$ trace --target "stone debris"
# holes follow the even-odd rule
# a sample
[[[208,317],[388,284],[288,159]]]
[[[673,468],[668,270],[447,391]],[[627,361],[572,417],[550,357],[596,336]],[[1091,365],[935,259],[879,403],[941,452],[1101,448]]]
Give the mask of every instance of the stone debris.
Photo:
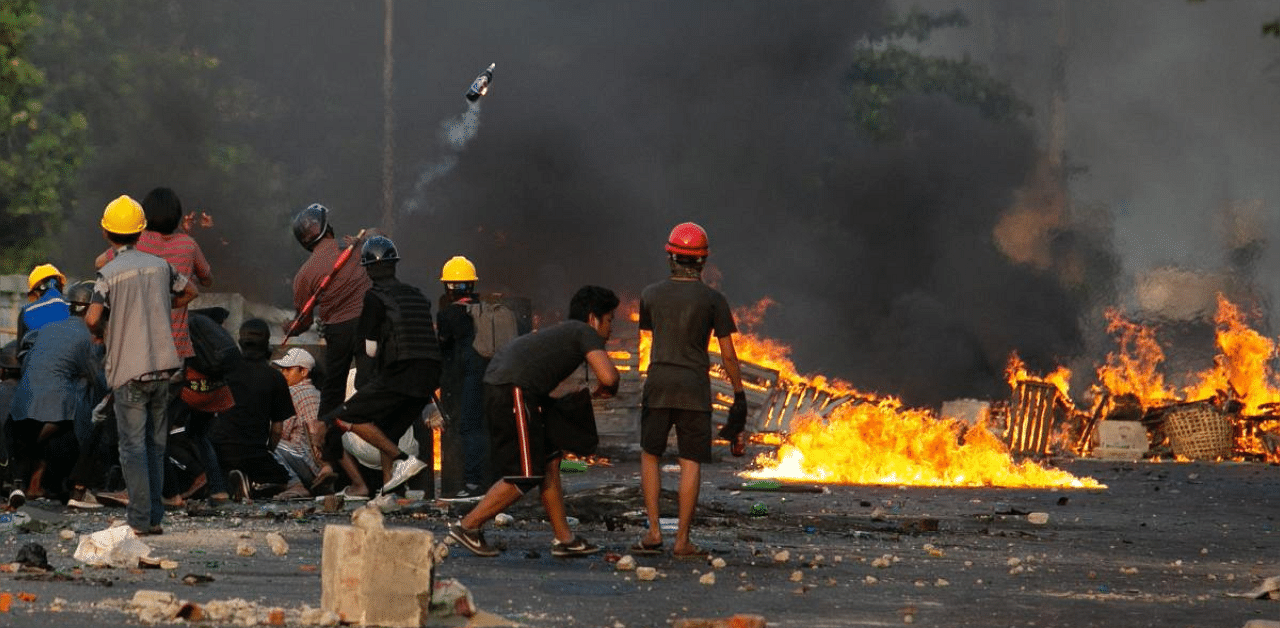
[[[1049,518],[1048,514],[1044,512],[1032,512],[1027,515],[1028,522],[1035,525],[1043,525],[1047,523]]]
[[[239,556],[250,557],[254,556],[256,553],[256,549],[249,541],[240,541],[237,545],[236,551]]]
[[[874,576],[868,575],[864,577],[864,583],[870,585],[878,583],[879,579]]]
[[[289,550],[289,545],[282,535],[276,532],[271,532],[266,535],[265,539],[273,553],[277,556],[283,556],[287,554]]]
[[[763,616],[742,614],[736,614],[727,618],[688,618],[678,619],[673,622],[672,628],[766,628],[767,622]]]
[[[657,570],[653,567],[642,566],[636,568],[636,576],[638,580],[645,581],[652,581],[656,579],[657,575]]]
[[[503,527],[511,526],[516,522],[512,515],[505,513],[501,513],[494,517],[494,523],[496,526]]]
[[[468,588],[455,579],[441,579],[434,583],[431,597],[429,613],[432,617],[473,617],[478,611],[474,599]]]
[[[68,529],[64,529],[59,531],[59,538],[65,541],[74,540],[77,535],[73,530]]]
[[[713,569],[723,569],[727,564],[725,560],[720,557],[715,557],[710,563]]]
[[[619,571],[632,571],[636,570],[636,559],[630,555],[624,555],[615,563],[615,569]]]
[[[708,573],[701,575],[699,579],[699,583],[703,585],[714,585],[716,581],[716,576],[714,572],[708,572]]]
[[[433,535],[428,530],[400,527],[384,528],[382,512],[376,507],[365,506],[352,513],[352,526],[329,525],[324,528],[322,555],[322,608],[336,612],[345,622],[407,628],[420,626],[428,612],[417,600],[433,595],[432,574],[437,554]]]
[[[1272,576],[1263,580],[1263,582],[1253,589],[1249,591],[1238,593],[1227,593],[1226,595],[1230,597],[1235,597],[1255,599],[1280,599],[1280,576]]]
[[[1120,567],[1119,571],[1123,574],[1129,575],[1133,575],[1139,573],[1138,568],[1134,567]]]
[[[87,535],[81,536],[78,546],[73,556],[76,560],[91,566],[105,566],[125,568],[133,568],[138,566],[140,558],[149,556],[151,548],[140,540],[129,526],[116,526]]]
[[[782,550],[775,553],[772,558],[773,558],[774,562],[780,563],[784,563],[789,561],[790,557],[790,552],[787,550]]]
[[[900,561],[900,558],[891,554],[886,554],[873,560],[871,564],[873,567],[880,568],[887,568],[893,564]]]
[[[789,579],[793,582],[801,582],[803,579],[803,573],[799,570],[797,570],[792,572]]]

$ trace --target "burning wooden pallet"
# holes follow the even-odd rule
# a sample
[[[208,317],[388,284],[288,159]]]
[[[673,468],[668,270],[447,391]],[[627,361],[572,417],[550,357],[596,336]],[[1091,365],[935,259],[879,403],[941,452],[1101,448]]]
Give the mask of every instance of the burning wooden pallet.
[[[826,418],[837,408],[853,401],[854,396],[839,393],[801,381],[792,381],[782,378],[778,370],[740,360],[740,368],[748,404],[747,429],[753,432],[788,432],[793,419],[808,415]],[[732,386],[725,374],[718,354],[713,354],[713,363],[711,384],[713,395],[713,422],[721,424],[726,420],[729,406],[733,400]]]

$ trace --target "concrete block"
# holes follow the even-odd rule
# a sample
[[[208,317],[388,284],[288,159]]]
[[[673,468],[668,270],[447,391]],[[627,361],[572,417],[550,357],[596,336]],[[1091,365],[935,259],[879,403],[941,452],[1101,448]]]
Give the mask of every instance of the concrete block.
[[[1138,460],[1149,450],[1149,440],[1145,427],[1139,421],[1124,421],[1106,420],[1098,423],[1094,436],[1095,446],[1092,452],[1093,457],[1110,460]]]
[[[326,526],[323,541],[322,572],[322,609],[338,613],[343,622],[399,628],[414,628],[426,624],[432,589],[431,576],[434,561],[433,536],[429,531],[413,528],[383,528],[381,517],[357,516],[354,526],[334,525]]]

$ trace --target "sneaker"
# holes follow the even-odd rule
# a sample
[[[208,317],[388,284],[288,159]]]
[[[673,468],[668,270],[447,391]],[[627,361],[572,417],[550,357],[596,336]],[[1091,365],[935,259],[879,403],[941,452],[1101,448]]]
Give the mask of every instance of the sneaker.
[[[482,487],[473,484],[469,484],[453,495],[441,497],[441,501],[452,502],[472,502],[481,500],[485,494],[485,492]]]
[[[8,500],[8,509],[15,510],[23,506],[26,502],[26,497],[24,492],[19,489],[13,489],[9,495]]]
[[[427,468],[427,464],[415,457],[410,457],[406,459],[395,461],[392,466],[390,479],[384,485],[380,491],[386,493],[399,486],[420,472]]]
[[[230,496],[233,501],[248,503],[252,502],[250,484],[246,475],[242,471],[238,470],[231,470],[228,474],[228,482],[230,486]]]
[[[67,503],[68,507],[80,509],[96,509],[103,508],[104,505],[95,497],[93,493],[83,488],[74,489],[72,496]]]
[[[460,522],[451,524],[448,529],[448,537],[452,539],[476,555],[484,557],[491,557],[499,555],[499,551],[486,543],[483,535],[483,531],[478,529],[474,530],[464,528]]]
[[[575,536],[571,541],[564,543],[557,540],[553,542],[551,550],[552,555],[558,557],[573,557],[590,555],[600,551],[600,547],[590,543],[580,536]]]

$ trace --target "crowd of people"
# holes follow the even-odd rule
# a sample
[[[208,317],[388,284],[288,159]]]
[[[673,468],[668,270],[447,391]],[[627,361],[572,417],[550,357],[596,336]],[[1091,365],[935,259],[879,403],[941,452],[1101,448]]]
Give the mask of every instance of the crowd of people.
[[[306,498],[336,492],[349,500],[390,500],[431,464],[431,438],[425,422],[429,404],[436,403],[452,440],[445,463],[457,469],[458,486],[441,491],[440,499],[476,502],[474,508],[446,530],[449,537],[478,556],[499,554],[484,538],[484,525],[536,487],[553,533],[553,556],[586,556],[600,549],[570,529],[565,513],[559,463],[566,452],[590,454],[597,445],[590,399],[615,395],[620,377],[605,348],[619,301],[610,289],[588,284],[572,295],[568,320],[531,332],[509,308],[476,292],[477,269],[466,257],[454,256],[443,265],[438,309],[420,289],[396,276],[399,252],[392,240],[370,229],[339,243],[327,207],[314,203],[294,216],[293,236],[310,254],[293,279],[295,317],[283,327],[285,341],[315,326],[324,342],[321,360],[304,348],[271,346],[272,329],[261,319],[245,320],[233,335],[223,327],[229,312],[221,308],[188,309],[201,288],[213,285],[213,273],[198,243],[181,229],[184,211],[176,193],[156,187],[139,203],[125,195],[108,203],[100,221],[108,247],[95,261],[96,279],[71,283],[53,264],[37,265],[28,276],[28,301],[18,316],[19,338],[0,351],[0,422],[10,510],[38,498],[63,501],[69,508],[125,507],[127,523],[137,535],[162,535],[165,510],[198,498],[215,506],[230,501]],[[705,556],[689,537],[700,484],[700,465],[711,460],[712,432],[708,340],[716,337],[735,398],[720,436],[730,441],[732,454],[743,455],[747,407],[732,338],[737,330],[725,296],[700,280],[709,249],[706,232],[693,222],[673,228],[666,245],[671,275],[641,292],[639,326],[653,335],[640,421],[641,483],[650,529],[629,549],[642,555],[665,551],[659,523],[660,461],[674,428],[680,465],[678,525],[671,551],[675,556]]]

